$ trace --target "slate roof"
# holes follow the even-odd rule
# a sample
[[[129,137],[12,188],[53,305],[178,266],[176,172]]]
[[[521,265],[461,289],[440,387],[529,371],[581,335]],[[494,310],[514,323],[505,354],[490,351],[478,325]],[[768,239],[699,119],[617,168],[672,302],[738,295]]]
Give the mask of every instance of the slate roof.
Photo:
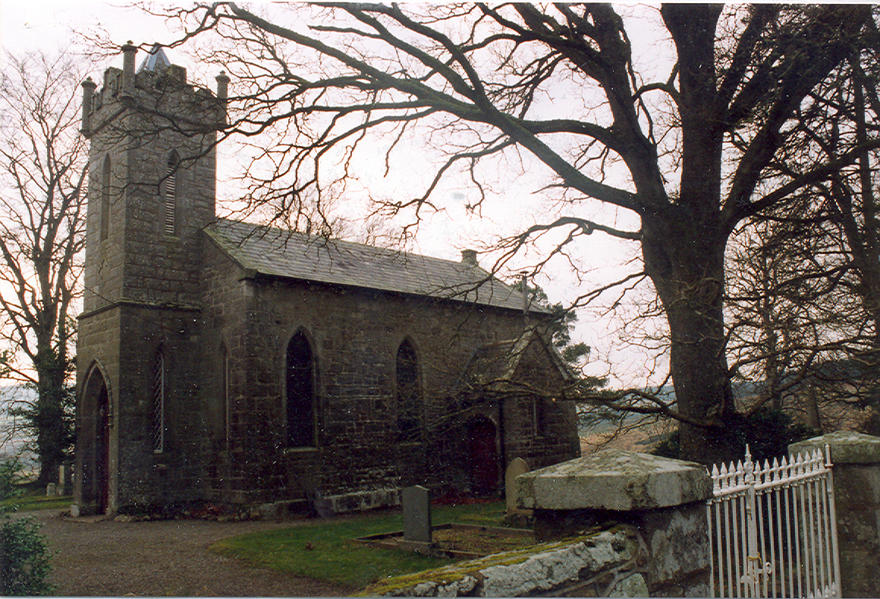
[[[226,219],[219,219],[204,230],[224,252],[245,269],[267,276],[317,282],[461,301],[522,311],[523,299],[521,294],[494,278],[481,268],[463,263],[344,241],[314,237],[286,230]],[[546,313],[545,307],[533,305],[530,311]]]

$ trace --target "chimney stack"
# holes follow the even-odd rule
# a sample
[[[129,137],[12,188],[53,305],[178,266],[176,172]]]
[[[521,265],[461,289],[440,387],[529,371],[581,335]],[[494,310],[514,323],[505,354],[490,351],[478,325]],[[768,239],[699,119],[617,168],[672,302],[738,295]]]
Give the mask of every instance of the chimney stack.
[[[465,249],[461,251],[461,263],[470,266],[478,266],[477,257],[476,259],[477,253],[474,249]]]
[[[228,99],[228,85],[231,79],[226,75],[225,71],[221,71],[219,75],[216,76],[217,87],[216,90],[216,97],[220,100],[224,101]]]

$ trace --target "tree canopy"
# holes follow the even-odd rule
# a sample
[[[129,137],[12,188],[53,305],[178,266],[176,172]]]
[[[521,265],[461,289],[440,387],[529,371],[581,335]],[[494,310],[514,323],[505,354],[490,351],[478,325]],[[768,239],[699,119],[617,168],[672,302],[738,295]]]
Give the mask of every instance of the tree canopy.
[[[0,186],[0,312],[5,320],[0,333],[6,355],[4,376],[28,385],[37,391],[36,399],[16,402],[11,411],[24,417],[41,464],[40,480],[45,483],[57,476],[57,468],[71,448],[73,437],[73,390],[70,378],[73,368],[72,347],[76,331],[72,313],[79,290],[85,223],[86,146],[79,134],[78,71],[65,59],[33,54],[20,57],[7,56],[0,72]]]

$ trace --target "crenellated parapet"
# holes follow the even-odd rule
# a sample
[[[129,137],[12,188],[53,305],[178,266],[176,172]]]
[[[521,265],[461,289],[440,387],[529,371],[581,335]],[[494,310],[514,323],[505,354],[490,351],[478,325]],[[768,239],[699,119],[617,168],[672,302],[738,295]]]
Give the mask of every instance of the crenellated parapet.
[[[91,78],[83,82],[82,111],[82,132],[88,139],[114,121],[128,109],[133,109],[141,114],[153,117],[145,125],[154,128],[172,128],[186,135],[203,134],[216,131],[225,123],[227,94],[229,79],[224,72],[217,76],[217,87],[216,94],[206,88],[188,83],[186,68],[168,62],[158,45],[154,47],[139,69],[135,70],[137,47],[129,42],[121,48],[123,55],[123,68],[111,67],[105,69],[100,89]]]

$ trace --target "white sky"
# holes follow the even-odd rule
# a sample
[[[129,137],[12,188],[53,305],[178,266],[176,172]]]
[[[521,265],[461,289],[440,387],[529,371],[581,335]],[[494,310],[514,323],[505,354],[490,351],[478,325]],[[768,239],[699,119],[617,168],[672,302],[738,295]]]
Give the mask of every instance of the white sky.
[[[129,39],[141,44],[171,38],[163,20],[145,15],[141,10],[125,7],[123,2],[38,0],[0,0],[0,48],[14,54],[40,49],[50,54],[57,51],[78,53],[83,43],[73,31],[86,33],[99,28],[105,30],[113,41],[120,44]],[[469,182],[451,181],[437,199],[446,200],[447,212],[423,224],[413,251],[457,261],[461,247],[475,247],[490,240],[490,234],[500,228],[525,225],[548,218],[545,203],[533,194],[540,184],[538,179],[525,177],[511,182],[484,212],[482,221],[466,216],[463,205],[469,194]],[[612,351],[613,371],[617,380],[626,384],[641,384],[640,375],[643,371],[644,355],[615,348],[610,320],[582,312],[574,337],[594,348],[594,359]],[[578,258],[586,269],[595,271],[588,276],[596,281],[607,280],[622,272],[619,266],[623,260],[632,256],[635,248],[612,240],[602,234],[595,234],[578,246]],[[587,289],[586,284],[577,282],[568,267],[558,264],[548,269],[547,275],[537,280],[553,301],[568,301]],[[397,179],[382,180],[365,176],[362,184],[373,192],[393,196],[412,187],[412,181]],[[631,36],[636,52],[663,66],[663,54],[657,51],[647,29]],[[172,62],[186,66],[191,73],[195,70],[180,51],[172,50],[167,52]],[[223,178],[233,152],[221,149],[219,175]],[[637,227],[630,215],[621,213],[619,225],[624,229]],[[596,374],[604,374],[608,366],[597,362],[591,370]],[[411,171],[430,170],[432,165],[415,162]],[[605,210],[602,221],[610,224],[615,215]],[[92,78],[97,80],[107,64],[95,69]],[[121,67],[121,59],[117,57],[109,63]],[[645,7],[645,14],[650,16],[652,9]],[[639,46],[649,51],[639,53]]]

